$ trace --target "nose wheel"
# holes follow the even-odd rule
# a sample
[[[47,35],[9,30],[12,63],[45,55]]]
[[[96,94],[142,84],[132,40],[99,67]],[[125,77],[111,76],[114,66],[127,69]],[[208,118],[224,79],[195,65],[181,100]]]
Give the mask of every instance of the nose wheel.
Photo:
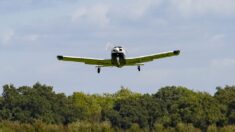
[[[97,73],[100,73],[101,72],[101,68],[99,66],[97,69]]]
[[[137,66],[138,71],[141,71],[141,67],[139,66]]]

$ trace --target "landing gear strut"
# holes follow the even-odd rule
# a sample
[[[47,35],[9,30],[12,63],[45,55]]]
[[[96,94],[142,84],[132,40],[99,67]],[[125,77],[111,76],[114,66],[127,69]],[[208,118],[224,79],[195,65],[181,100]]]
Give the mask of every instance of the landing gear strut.
[[[142,70],[141,69],[141,67],[139,66],[137,66],[138,71]]]
[[[101,68],[99,66],[97,69],[98,74],[99,73],[101,72]]]

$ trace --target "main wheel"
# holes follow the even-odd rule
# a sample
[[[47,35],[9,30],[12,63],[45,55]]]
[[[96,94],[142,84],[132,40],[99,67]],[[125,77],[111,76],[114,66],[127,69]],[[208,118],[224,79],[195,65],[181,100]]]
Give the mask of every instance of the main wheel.
[[[99,66],[97,69],[98,74],[99,72],[100,74],[101,69]]]
[[[139,66],[137,68],[139,72],[141,69],[141,67]]]

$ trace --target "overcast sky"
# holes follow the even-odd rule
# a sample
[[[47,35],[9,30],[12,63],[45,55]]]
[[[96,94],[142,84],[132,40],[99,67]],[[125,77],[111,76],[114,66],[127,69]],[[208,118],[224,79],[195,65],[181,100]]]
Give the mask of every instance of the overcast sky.
[[[204,91],[214,94],[216,86],[235,85],[235,79],[235,0],[127,0],[123,1],[111,0],[88,0],[84,1],[78,0],[0,0],[0,85],[13,84],[16,86],[31,85],[37,82],[54,86],[55,92],[63,92],[69,95],[77,91],[82,91],[86,93],[112,93],[120,89],[121,86],[127,87],[136,92],[147,93],[155,93],[160,88],[164,86],[171,85],[184,86],[196,91]],[[180,56],[160,60],[148,63],[143,67],[141,72],[138,72],[136,67],[116,68],[103,68],[101,74],[97,74],[96,67],[78,63],[57,61],[56,55],[66,55],[99,58],[110,58],[110,51],[105,49],[109,43],[125,47],[128,51],[128,56],[131,57],[179,49],[182,51]]]

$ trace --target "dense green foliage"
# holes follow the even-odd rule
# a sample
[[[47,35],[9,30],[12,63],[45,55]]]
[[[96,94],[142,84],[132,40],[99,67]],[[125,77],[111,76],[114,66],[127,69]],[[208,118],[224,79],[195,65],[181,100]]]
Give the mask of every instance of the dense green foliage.
[[[3,86],[3,92],[0,98],[0,131],[17,131],[21,130],[28,131],[65,131],[63,130],[72,131],[116,131],[120,130],[135,131],[199,131],[203,130],[214,131],[231,131],[235,130],[234,123],[235,125],[235,86],[218,87],[214,96],[204,92],[196,92],[183,87],[170,86],[161,88],[157,93],[151,95],[145,94],[135,93],[126,88],[122,88],[114,94],[93,95],[85,94],[81,92],[75,92],[72,96],[67,96],[63,94],[54,92],[52,87],[37,83],[31,87],[25,86],[17,88],[12,85],[7,85]]]

